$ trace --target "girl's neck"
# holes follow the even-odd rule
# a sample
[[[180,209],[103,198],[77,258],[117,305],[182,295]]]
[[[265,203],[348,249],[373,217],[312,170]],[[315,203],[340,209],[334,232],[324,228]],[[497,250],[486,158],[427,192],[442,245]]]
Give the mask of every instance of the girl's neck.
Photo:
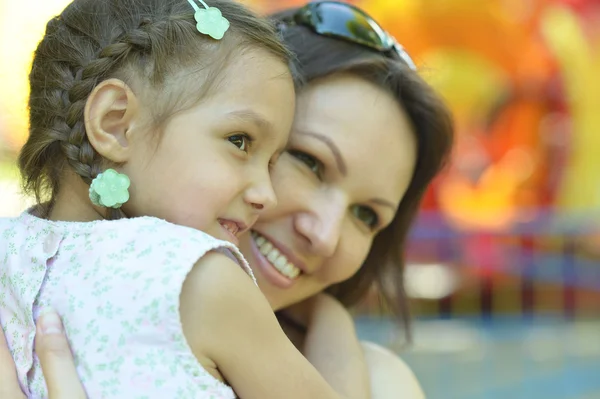
[[[97,220],[105,219],[106,217],[100,213],[90,202],[87,185],[77,176],[71,175],[61,181],[60,189],[56,196],[55,201],[45,218],[54,221],[66,221],[87,222]]]

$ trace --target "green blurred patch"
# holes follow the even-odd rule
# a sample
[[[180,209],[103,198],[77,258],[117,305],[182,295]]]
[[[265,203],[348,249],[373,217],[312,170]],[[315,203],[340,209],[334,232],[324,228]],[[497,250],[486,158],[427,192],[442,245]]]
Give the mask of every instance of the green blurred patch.
[[[19,172],[17,167],[14,161],[0,161],[0,180],[19,180]]]

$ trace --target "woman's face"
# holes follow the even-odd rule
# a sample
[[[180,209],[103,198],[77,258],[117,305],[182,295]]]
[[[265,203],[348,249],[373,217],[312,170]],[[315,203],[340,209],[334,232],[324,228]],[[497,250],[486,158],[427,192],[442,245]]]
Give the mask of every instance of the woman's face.
[[[242,238],[240,246],[255,274],[261,289],[275,310],[291,305],[322,291],[331,285],[346,280],[358,271],[368,253],[375,235],[392,221],[400,201],[410,183],[416,158],[416,140],[407,116],[392,96],[371,83],[352,75],[338,75],[312,82],[299,95],[297,102],[298,106],[287,153],[281,156],[272,173],[273,184],[278,200],[278,206],[262,214],[251,234]]]

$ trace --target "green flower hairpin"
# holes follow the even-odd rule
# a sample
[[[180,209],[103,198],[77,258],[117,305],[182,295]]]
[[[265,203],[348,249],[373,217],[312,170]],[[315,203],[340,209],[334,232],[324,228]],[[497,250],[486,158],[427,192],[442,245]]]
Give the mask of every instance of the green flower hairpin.
[[[229,29],[230,25],[229,21],[224,17],[219,9],[215,7],[210,7],[202,0],[198,0],[206,9],[202,9],[192,0],[187,0],[196,12],[194,16],[197,23],[196,27],[199,32],[203,34],[208,35],[214,39],[218,40],[222,39],[226,31]]]
[[[121,174],[112,169],[107,169],[107,170],[99,174],[92,182],[89,189],[89,195],[90,199],[94,205],[99,206],[118,209],[129,200],[129,194],[128,189],[130,185],[130,179],[125,174]]]

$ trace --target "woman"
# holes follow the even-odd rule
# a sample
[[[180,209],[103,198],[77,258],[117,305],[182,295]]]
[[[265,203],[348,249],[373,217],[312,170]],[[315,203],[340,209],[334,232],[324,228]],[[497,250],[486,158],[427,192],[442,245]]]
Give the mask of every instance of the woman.
[[[373,344],[358,344],[351,318],[346,308],[360,301],[374,283],[407,329],[408,316],[403,285],[403,253],[407,234],[426,188],[442,166],[451,148],[453,130],[449,114],[439,99],[414,71],[414,64],[400,46],[363,12],[347,4],[332,2],[320,2],[274,14],[285,42],[298,56],[299,72],[306,84],[299,89],[297,113],[288,148],[273,170],[273,184],[278,197],[278,208],[264,214],[251,233],[241,240],[240,247],[253,269],[261,288],[279,317],[282,326],[290,338],[332,385],[349,397],[368,397],[369,383],[372,398],[423,397],[411,373],[398,358]],[[52,398],[75,397],[81,392],[65,337],[54,328],[47,335],[42,332],[43,323],[60,328],[59,319],[50,314],[41,320],[35,348],[42,361]],[[5,397],[19,397],[14,375],[0,348],[0,387],[9,387]]]

